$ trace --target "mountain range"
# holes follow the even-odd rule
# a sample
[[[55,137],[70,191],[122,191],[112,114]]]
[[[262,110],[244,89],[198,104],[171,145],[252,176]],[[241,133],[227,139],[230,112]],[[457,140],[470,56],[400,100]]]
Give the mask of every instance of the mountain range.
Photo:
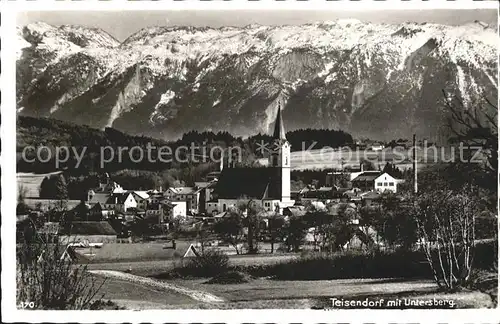
[[[121,42],[101,29],[70,25],[54,26],[41,22],[33,23],[17,28],[17,112],[22,115],[53,118],[98,128],[111,127],[130,133],[172,139],[190,130],[225,130],[239,136],[270,132],[278,105],[282,106],[284,122],[288,130],[303,128],[334,128],[350,132],[354,136],[381,139],[409,138],[413,133],[437,140],[447,137],[446,121],[449,114],[444,107],[444,94],[457,97],[464,103],[463,109],[479,109],[481,100],[497,101],[498,83],[498,32],[480,21],[460,26],[408,23],[394,25],[367,23],[352,19],[295,26],[273,26],[251,25],[243,27],[151,27],[140,30]]]

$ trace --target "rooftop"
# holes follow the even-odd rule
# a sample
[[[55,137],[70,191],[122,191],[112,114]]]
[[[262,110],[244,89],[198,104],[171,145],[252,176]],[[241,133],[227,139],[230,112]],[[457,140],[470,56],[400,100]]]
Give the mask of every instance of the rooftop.
[[[353,182],[356,181],[373,181],[379,176],[382,174],[380,171],[366,171],[360,174],[352,180]]]
[[[266,198],[279,199],[281,198],[281,193],[280,176],[281,178],[280,168],[267,167],[265,168],[256,168],[246,167],[244,168],[229,168],[223,169],[215,190],[215,194],[220,198],[233,199],[244,198],[262,199]]]
[[[194,187],[172,187],[168,189],[170,189],[175,193],[181,195],[187,195],[196,193],[199,190]]]

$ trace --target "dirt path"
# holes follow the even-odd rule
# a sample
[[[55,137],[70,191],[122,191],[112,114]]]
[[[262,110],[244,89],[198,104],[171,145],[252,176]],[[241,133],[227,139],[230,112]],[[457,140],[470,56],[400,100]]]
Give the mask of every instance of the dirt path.
[[[208,303],[218,303],[226,301],[222,298],[206,292],[198,290],[182,287],[148,278],[126,273],[118,271],[108,270],[90,270],[89,272],[93,274],[127,281],[141,284],[159,289],[174,291],[178,293],[183,294],[197,301]]]

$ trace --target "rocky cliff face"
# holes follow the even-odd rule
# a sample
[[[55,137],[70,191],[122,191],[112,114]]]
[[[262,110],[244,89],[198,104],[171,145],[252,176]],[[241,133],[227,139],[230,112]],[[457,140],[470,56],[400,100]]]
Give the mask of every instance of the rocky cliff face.
[[[497,55],[498,35],[494,29],[478,24],[452,27],[432,24],[375,25],[353,20],[341,20],[298,26],[249,26],[242,28],[153,27],[141,30],[120,43],[103,31],[75,26],[54,27],[41,22],[18,28],[17,95],[19,113],[34,116],[45,116],[97,127],[110,126],[133,133],[170,138],[190,130],[227,130],[237,135],[246,135],[269,131],[279,100],[282,104],[284,121],[288,129],[305,128],[340,128],[358,136],[367,136],[383,139],[407,137],[413,132],[435,139],[446,135],[443,126],[446,115],[443,105],[443,90],[462,99],[466,109],[475,109],[483,96],[497,102]]]

